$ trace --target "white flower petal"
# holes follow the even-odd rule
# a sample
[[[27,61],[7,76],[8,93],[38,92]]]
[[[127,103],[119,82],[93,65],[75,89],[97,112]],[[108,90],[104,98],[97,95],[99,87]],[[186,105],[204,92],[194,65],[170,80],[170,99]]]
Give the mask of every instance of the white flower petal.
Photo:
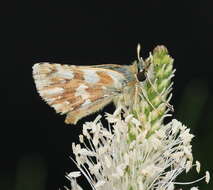
[[[82,175],[81,174],[79,171],[74,171],[76,172],[70,172],[67,176],[70,178],[76,178]]]
[[[199,174],[200,170],[200,162],[198,161],[196,161],[196,170]]]
[[[206,176],[205,180],[207,184],[209,183],[210,179],[210,174],[207,170],[206,172]]]
[[[198,187],[193,187],[191,188],[189,189],[191,190],[199,190]]]

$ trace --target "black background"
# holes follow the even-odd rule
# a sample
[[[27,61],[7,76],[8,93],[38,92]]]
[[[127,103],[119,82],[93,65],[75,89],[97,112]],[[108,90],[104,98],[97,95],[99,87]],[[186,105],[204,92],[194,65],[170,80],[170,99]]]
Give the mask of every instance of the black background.
[[[72,141],[77,141],[77,137],[81,131],[81,126],[85,121],[94,119],[98,114],[95,114],[82,120],[75,126],[68,126],[64,124],[64,117],[58,115],[42,101],[36,91],[32,77],[32,67],[34,63],[44,61],[80,65],[88,65],[108,63],[129,64],[136,58],[136,43],[142,43],[142,56],[146,58],[156,45],[162,44],[167,47],[171,55],[175,60],[176,75],[174,79],[174,86],[172,103],[175,109],[174,117],[180,120],[191,128],[196,137],[193,142],[193,151],[196,159],[200,160],[203,168],[201,177],[206,169],[212,171],[212,131],[213,126],[212,109],[213,105],[212,96],[212,74],[213,10],[210,1],[179,1],[151,0],[129,3],[122,1],[77,1],[67,1],[63,3],[59,1],[11,1],[1,6],[1,46],[1,66],[0,70],[1,76],[1,118],[0,123],[1,127],[0,138],[0,189],[8,190],[43,189],[57,189],[69,184],[64,176],[66,172],[76,169],[69,157],[72,153],[71,147]],[[101,113],[114,111],[113,105],[108,105]],[[211,185],[201,184],[203,189],[211,189]],[[192,176],[189,180],[197,179],[199,176]]]

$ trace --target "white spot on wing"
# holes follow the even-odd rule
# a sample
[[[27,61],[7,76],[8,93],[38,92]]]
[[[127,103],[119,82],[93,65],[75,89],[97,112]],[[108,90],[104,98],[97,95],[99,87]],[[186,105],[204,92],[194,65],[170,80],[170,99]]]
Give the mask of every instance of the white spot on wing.
[[[36,63],[38,64],[34,64],[33,69],[33,77],[34,77],[37,89],[39,90],[43,88],[52,84],[52,83],[46,76],[47,73],[51,72],[51,69],[49,68],[49,64],[46,63],[42,64]]]
[[[83,100],[84,99],[85,100],[89,98],[90,97],[89,93],[84,89],[87,89],[89,87],[83,84],[81,84],[76,90],[75,96],[78,97],[76,96],[81,96]]]
[[[60,103],[52,105],[52,106],[56,111],[57,112],[61,112],[61,114],[68,113],[66,112],[70,111],[74,109],[68,105],[70,104],[66,101],[61,103]]]
[[[86,99],[86,101],[80,106],[83,107],[92,103],[90,99]]]
[[[89,83],[96,83],[100,81],[100,78],[97,74],[95,70],[83,70],[84,76],[85,81]]]
[[[56,111],[60,109],[65,105],[62,104],[55,104],[51,106],[56,110]]]
[[[69,79],[73,79],[74,75],[73,71],[68,67],[70,66],[65,65],[55,64],[55,68],[57,69],[56,73],[54,73],[55,76],[61,78]]]
[[[45,91],[45,89],[40,91],[41,96],[50,95],[59,94],[64,92],[64,89],[62,88],[57,87],[50,89],[46,89]]]
[[[36,80],[37,78],[36,82],[36,86],[39,90],[45,87],[47,87],[51,85],[52,83],[53,85],[53,82],[47,78],[48,79],[42,78],[38,78],[34,77]]]
[[[74,75],[74,73],[70,70],[60,69],[59,71],[58,69],[57,76],[58,77],[59,77],[67,79],[73,79]]]
[[[40,74],[38,75],[45,74],[51,72],[50,65],[51,64],[45,63],[41,63],[43,64],[37,63],[35,65],[34,63],[33,70],[33,74],[35,75]]]
[[[63,102],[67,105],[69,105],[71,103],[67,101]]]
[[[114,82],[114,86],[117,88],[122,88],[122,82],[120,82],[126,78],[121,74],[117,73],[119,72],[110,71],[106,71],[108,75],[112,78]]]
[[[48,103],[51,103],[55,101],[56,100],[58,99],[56,98],[48,98],[46,99]]]

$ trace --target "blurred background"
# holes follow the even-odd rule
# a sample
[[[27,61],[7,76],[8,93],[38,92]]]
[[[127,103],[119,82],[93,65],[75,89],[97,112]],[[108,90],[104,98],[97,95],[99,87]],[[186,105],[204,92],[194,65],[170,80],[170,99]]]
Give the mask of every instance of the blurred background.
[[[43,61],[80,65],[90,65],[108,63],[129,64],[136,59],[136,43],[142,43],[142,55],[145,59],[156,45],[162,44],[167,47],[171,56],[175,59],[174,66],[177,70],[174,80],[173,98],[171,102],[175,109],[174,117],[186,124],[195,136],[193,143],[194,159],[201,162],[202,169],[200,176],[192,172],[188,175],[181,177],[181,181],[191,181],[203,176],[208,169],[212,174],[213,160],[213,118],[212,114],[213,102],[212,68],[213,18],[213,8],[210,0],[196,1],[179,1],[155,0],[135,2],[114,1],[86,1],[82,2],[70,1],[63,2],[57,1],[8,1],[1,5],[1,47],[1,104],[0,160],[0,190],[53,190],[69,186],[68,180],[64,177],[66,173],[77,169],[69,158],[72,154],[71,146],[72,142],[78,142],[78,136],[81,131],[81,127],[84,122],[95,118],[99,114],[94,114],[81,120],[75,127],[64,124],[64,116],[57,115],[49,106],[42,101],[36,91],[32,77],[32,67],[34,63]],[[203,182],[198,184],[202,190],[213,190],[213,182],[208,185]],[[98,113],[113,112],[114,108],[111,104]],[[79,178],[86,189],[87,184],[83,178]],[[184,189],[190,189],[189,185]]]

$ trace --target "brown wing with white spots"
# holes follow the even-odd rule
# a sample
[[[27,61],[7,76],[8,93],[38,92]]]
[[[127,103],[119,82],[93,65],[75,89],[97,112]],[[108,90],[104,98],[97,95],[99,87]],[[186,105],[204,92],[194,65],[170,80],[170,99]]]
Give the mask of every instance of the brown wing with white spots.
[[[118,72],[114,71],[110,69],[100,68],[95,68],[83,66],[70,66],[66,65],[43,63],[33,65],[33,76],[35,81],[36,87],[40,95],[49,105],[55,109],[57,113],[67,114],[66,123],[76,123],[80,119],[85,116],[97,111],[112,101],[113,98],[119,94],[123,86],[125,80],[125,76]]]

